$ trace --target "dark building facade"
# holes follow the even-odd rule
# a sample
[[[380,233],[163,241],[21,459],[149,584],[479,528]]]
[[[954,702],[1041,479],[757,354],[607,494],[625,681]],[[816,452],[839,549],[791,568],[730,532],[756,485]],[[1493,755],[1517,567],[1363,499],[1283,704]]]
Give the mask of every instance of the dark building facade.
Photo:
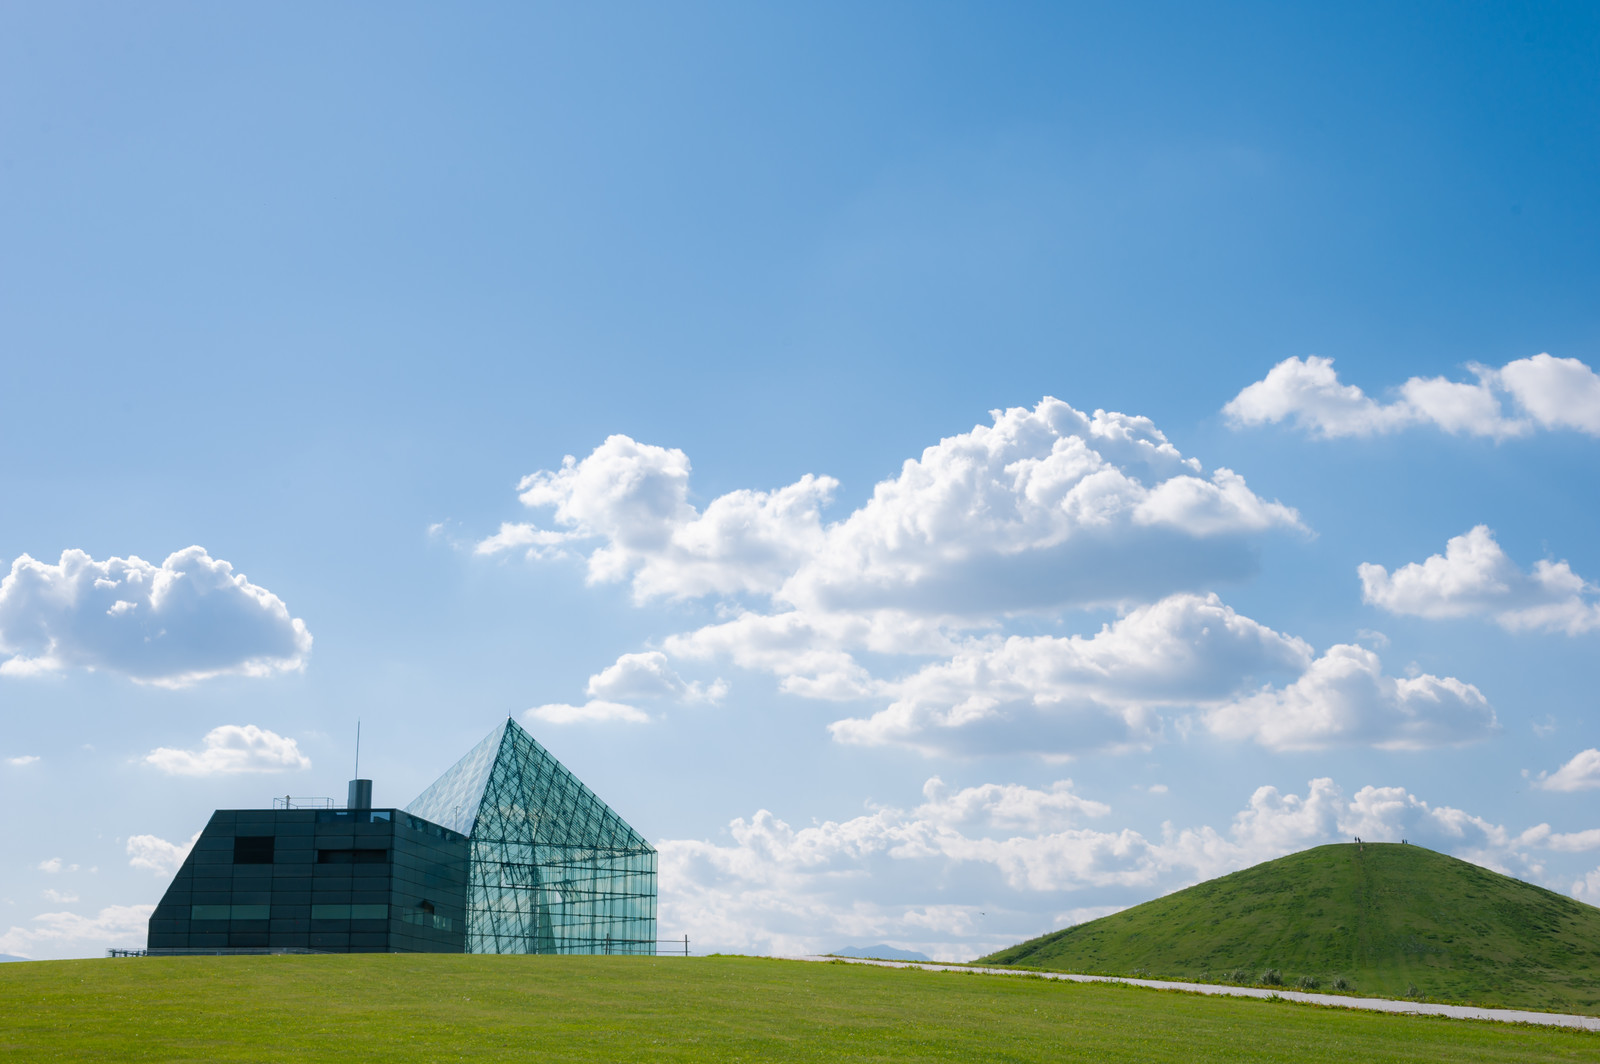
[[[514,721],[508,718],[404,809],[371,809],[371,780],[351,780],[347,809],[216,810],[149,920],[150,953],[261,951],[542,953],[655,953],[656,943],[657,853],[651,845]]]
[[[389,809],[216,810],[150,919],[148,945],[151,953],[253,949],[335,952],[463,952],[465,948],[468,840],[466,836],[400,810]]]

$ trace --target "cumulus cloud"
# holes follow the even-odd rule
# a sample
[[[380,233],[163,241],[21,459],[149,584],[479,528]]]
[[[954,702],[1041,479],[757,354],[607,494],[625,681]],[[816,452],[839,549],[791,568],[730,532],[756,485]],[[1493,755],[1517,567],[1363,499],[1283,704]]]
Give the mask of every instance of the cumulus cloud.
[[[994,411],[994,424],[944,439],[904,464],[898,476],[878,483],[869,502],[829,529],[824,547],[786,582],[779,597],[799,607],[817,610],[897,609],[964,617],[1004,611],[1137,600],[1249,574],[1255,562],[1247,544],[1261,531],[1302,528],[1294,509],[1256,497],[1237,474],[1222,468],[1205,477],[1197,460],[1183,457],[1149,419],[1099,411],[1090,417],[1057,400],[1045,398],[1036,407]]]
[[[531,509],[551,509],[560,530],[540,529],[530,524],[504,524],[498,533],[477,545],[480,554],[524,547],[534,554],[570,547],[586,557],[591,582],[631,579],[638,599],[774,591],[807,554],[815,550],[822,533],[819,510],[828,502],[837,483],[830,478],[807,475],[795,484],[770,492],[741,490],[716,498],[701,513],[688,501],[690,462],[683,451],[645,444],[615,434],[581,462],[569,455],[559,470],[532,473],[519,484],[520,500]]]
[[[66,866],[62,858],[58,857],[52,857],[40,862],[37,866],[37,870],[52,874],[59,874]],[[78,867],[74,864],[73,868]]]
[[[974,639],[945,660],[881,688],[894,700],[871,718],[837,721],[830,728],[840,741],[863,744],[899,743],[931,750],[1044,749],[1050,752],[1149,744],[1161,730],[1156,708],[1214,703],[1238,693],[1262,676],[1303,673],[1313,658],[1312,647],[1235,613],[1215,596],[1176,595],[1126,614],[1091,637],[1014,636]]]
[[[935,777],[924,786],[923,803],[909,810],[884,808],[844,822],[830,821],[798,830],[764,810],[729,824],[730,845],[690,839],[661,841],[663,925],[703,928],[702,937],[713,936],[710,947],[765,952],[810,952],[834,948],[840,941],[867,936],[912,942],[939,958],[956,959],[973,956],[972,936],[999,932],[1000,937],[981,940],[995,949],[1009,941],[1012,931],[983,927],[980,905],[951,905],[928,895],[925,873],[969,862],[983,864],[1020,890],[1066,866],[1082,867],[1095,876],[1096,853],[1105,865],[1103,877],[1119,878],[1107,855],[1115,847],[1077,825],[1080,820],[1106,816],[1110,808],[1077,795],[1068,779],[1040,789],[1005,784],[952,789]],[[1016,830],[1044,832],[1049,855],[1034,856],[1024,836],[999,837]]]
[[[115,947],[133,948],[142,946],[146,940],[149,918],[155,907],[151,905],[117,906],[102,908],[96,916],[87,917],[68,912],[44,913],[34,917],[29,926],[12,926],[0,936],[0,952],[25,957],[53,956],[57,957],[102,955],[105,949]]]
[[[612,435],[589,455],[522,479],[520,501],[549,515],[546,523],[508,523],[476,546],[485,555],[520,549],[531,558],[581,558],[591,582],[630,582],[635,600],[714,598],[721,620],[662,640],[660,649],[625,655],[589,679],[587,705],[551,704],[529,712],[545,721],[645,719],[631,703],[646,698],[715,701],[725,684],[683,678],[675,665],[723,662],[773,675],[785,694],[838,701],[884,699],[888,706],[874,717],[836,722],[835,736],[853,742],[896,742],[923,748],[1016,749],[1030,730],[1043,753],[1144,744],[1160,732],[1159,707],[1214,702],[1258,676],[1303,670],[1312,653],[1301,641],[1272,632],[1196,591],[1253,573],[1258,537],[1274,530],[1306,531],[1294,509],[1254,494],[1240,475],[1184,456],[1149,419],[1103,411],[1086,414],[1048,397],[1033,407],[993,411],[991,423],[938,441],[878,484],[865,504],[830,524],[822,518],[837,484],[812,474],[778,490],[729,492],[698,508],[691,502],[689,459],[683,452]],[[1086,607],[1121,609],[1126,618],[1092,639],[1008,639],[1002,634],[1018,614],[1045,615]]]
[[[7,764],[16,767],[23,767],[37,763],[42,759],[36,755],[19,755],[17,756],[9,757],[5,759]]]
[[[554,703],[538,706],[525,711],[524,716],[527,720],[561,725],[580,723],[601,723],[615,721],[630,723],[647,723],[650,717],[637,707],[622,703],[599,700],[591,700],[582,705]]]
[[[131,867],[146,869],[164,877],[173,875],[183,863],[199,836],[198,832],[185,843],[173,843],[152,835],[134,835],[127,840],[126,849]]]
[[[837,523],[824,526],[820,517],[838,482],[809,474],[771,492],[740,490],[713,499],[701,512],[689,502],[690,463],[685,453],[613,435],[581,461],[569,455],[559,470],[532,473],[520,485],[524,505],[551,511],[557,530],[509,524],[478,545],[485,554],[524,546],[536,552],[558,547],[584,556],[592,582],[630,580],[639,600],[747,593],[814,608],[889,608],[966,615],[997,609],[1115,601],[1246,574],[1253,565],[1246,538],[1269,529],[1302,527],[1295,510],[1256,496],[1237,474],[1221,468],[1206,477],[1197,460],[1183,457],[1149,419],[1099,411],[1091,416],[1049,397],[1035,407],[994,411],[994,424],[944,439],[880,484],[866,504]]]
[[[134,556],[98,562],[81,550],[66,550],[54,566],[22,554],[0,585],[0,675],[26,675],[75,668],[115,672],[142,683],[179,686],[223,674],[257,676],[302,668],[313,644],[310,633],[277,596],[235,572],[228,562],[213,558],[196,545],[170,555],[159,567]]]
[[[1462,744],[1483,739],[1499,727],[1493,709],[1477,687],[1453,678],[1424,674],[1400,679],[1384,674],[1379,656],[1367,648],[1341,643],[1313,662],[1300,678],[1283,688],[1269,688],[1208,711],[1203,720],[1212,732],[1224,738],[1253,741],[1274,750],[1309,750],[1344,745],[1370,745],[1381,749],[1414,750]]]
[[[1119,905],[1090,905],[1060,913],[1062,893],[1107,893],[1135,901],[1303,849],[1359,836],[1368,841],[1413,841],[1501,871],[1536,877],[1542,873],[1537,852],[1553,838],[1546,824],[1518,833],[1453,807],[1432,805],[1402,787],[1363,787],[1349,799],[1331,778],[1311,779],[1303,796],[1260,786],[1226,828],[1166,826],[1158,838],[1125,828],[1091,826],[1111,815],[1109,806],[1078,796],[1069,780],[1044,788],[993,784],[955,789],[934,778],[924,786],[922,803],[909,808],[880,807],[858,817],[796,828],[766,810],[730,823],[725,841],[666,840],[657,844],[662,858],[662,925],[704,928],[709,947],[766,952],[814,952],[864,934],[900,941],[945,959],[967,958],[1037,933],[1053,917],[1056,926],[1117,909]],[[950,904],[947,888],[954,883],[969,904]]]
[[[240,773],[278,772],[311,768],[311,761],[299,751],[296,741],[253,725],[223,725],[212,730],[204,737],[202,748],[198,750],[158,748],[145,757],[145,762],[170,774],[199,776]]]
[[[1541,354],[1507,363],[1499,369],[1472,364],[1473,382],[1413,377],[1400,387],[1398,396],[1387,403],[1372,399],[1357,386],[1340,383],[1330,358],[1287,358],[1225,405],[1223,412],[1236,427],[1289,421],[1317,436],[1326,438],[1383,434],[1414,426],[1432,426],[1451,433],[1500,439],[1525,435],[1537,429],[1556,430],[1569,429],[1600,437],[1600,377],[1582,361]]]
[[[803,697],[832,700],[849,700],[877,694],[882,685],[851,654],[855,647],[887,654],[930,652],[953,649],[955,643],[937,627],[900,613],[851,614],[847,613],[815,613],[793,610],[772,615],[749,611],[733,619],[667,638],[662,645],[671,656],[698,661],[726,659],[743,668],[766,672],[778,677],[782,691]]]
[[[1572,853],[1600,849],[1600,828],[1567,833],[1550,833],[1541,844],[1552,851]]]
[[[1534,785],[1542,789],[1561,792],[1573,792],[1596,789],[1600,789],[1600,749],[1589,748],[1577,754],[1553,773],[1542,773]]]
[[[706,685],[682,679],[671,666],[666,655],[657,651],[621,655],[613,665],[590,677],[586,691],[591,699],[617,701],[647,698],[668,698],[689,703],[716,703],[726,694],[727,685],[720,679]]]
[[[1381,565],[1366,562],[1358,567],[1364,601],[1394,613],[1433,618],[1490,617],[1510,631],[1530,629],[1580,634],[1600,627],[1600,604],[1592,600],[1596,589],[1574,573],[1566,561],[1539,560],[1530,574],[1518,568],[1504,552],[1487,526],[1479,525],[1447,542],[1445,553],[1400,567],[1391,573]]]

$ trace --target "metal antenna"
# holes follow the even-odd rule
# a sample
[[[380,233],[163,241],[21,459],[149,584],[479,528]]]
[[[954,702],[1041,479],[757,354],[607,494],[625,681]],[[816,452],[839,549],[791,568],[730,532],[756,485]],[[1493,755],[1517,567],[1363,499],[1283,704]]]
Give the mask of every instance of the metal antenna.
[[[359,779],[359,758],[360,736],[360,720],[358,717],[356,738],[355,757],[355,778]]]

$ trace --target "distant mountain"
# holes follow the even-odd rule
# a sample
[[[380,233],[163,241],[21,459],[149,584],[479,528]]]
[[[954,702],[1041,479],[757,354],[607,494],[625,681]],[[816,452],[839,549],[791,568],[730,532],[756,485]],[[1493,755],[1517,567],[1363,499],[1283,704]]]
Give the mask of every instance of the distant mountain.
[[[25,961],[30,959],[26,958],[7,954],[0,954],[0,963],[18,961]]]
[[[884,944],[862,947],[846,947],[832,951],[831,955],[845,957],[916,961],[928,962],[932,959],[920,952],[901,949]]]
[[[1368,843],[1321,846],[1214,879],[1123,911],[1053,933],[979,959],[985,963],[1083,973],[1259,985],[1312,986],[1392,998],[1417,996],[1478,1004],[1600,1014],[1600,908],[1419,846]]]

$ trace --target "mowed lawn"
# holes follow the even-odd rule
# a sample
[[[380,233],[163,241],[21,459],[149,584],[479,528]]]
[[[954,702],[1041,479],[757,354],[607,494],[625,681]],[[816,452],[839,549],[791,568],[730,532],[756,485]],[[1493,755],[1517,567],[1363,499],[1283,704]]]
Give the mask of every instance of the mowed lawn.
[[[1600,1060],[1600,1034],[1328,1009],[1280,1002],[1222,999],[1109,985],[1080,985],[1024,977],[947,973],[735,957],[685,958],[342,955],[334,956],[112,959],[0,964],[0,1059],[11,1062],[42,1060],[263,1061],[385,1061],[858,1060],[1066,1061],[1445,1062]]]

